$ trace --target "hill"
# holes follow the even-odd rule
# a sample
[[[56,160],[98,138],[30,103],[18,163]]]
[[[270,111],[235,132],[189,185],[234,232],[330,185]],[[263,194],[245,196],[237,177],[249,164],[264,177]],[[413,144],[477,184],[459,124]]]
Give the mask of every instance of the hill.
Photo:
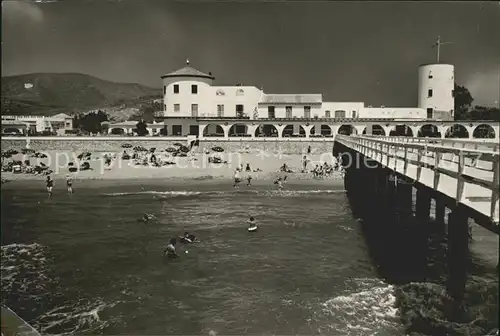
[[[100,79],[89,75],[74,73],[63,73],[59,74],[49,73],[37,73],[14,76],[2,77],[1,99],[2,107],[2,114],[19,115],[23,114],[40,115],[51,115],[63,112],[70,114],[96,109],[115,111],[121,116],[120,108],[134,109],[154,99],[161,98],[161,89],[153,88],[134,83],[117,83]]]

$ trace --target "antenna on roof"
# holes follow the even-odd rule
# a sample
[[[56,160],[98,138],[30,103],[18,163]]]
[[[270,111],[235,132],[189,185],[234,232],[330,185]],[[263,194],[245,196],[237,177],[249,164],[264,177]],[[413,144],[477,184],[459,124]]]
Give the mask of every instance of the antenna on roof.
[[[186,62],[187,65],[191,64],[190,63],[189,59],[187,59]]]
[[[438,36],[436,43],[432,46],[433,48],[437,46],[437,63],[439,63],[440,59],[440,49],[441,45],[447,44],[451,44],[453,42],[441,42],[440,36]]]

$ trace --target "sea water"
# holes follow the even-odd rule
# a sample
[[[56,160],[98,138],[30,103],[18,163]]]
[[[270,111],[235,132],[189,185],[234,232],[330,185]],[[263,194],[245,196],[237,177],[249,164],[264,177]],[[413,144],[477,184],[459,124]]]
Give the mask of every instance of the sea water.
[[[64,190],[56,190],[49,200],[42,187],[28,183],[10,183],[2,191],[2,238],[1,262],[2,301],[44,334],[249,334],[402,335],[404,331],[395,301],[395,286],[380,277],[367,248],[360,221],[353,218],[343,187],[287,183],[284,191],[277,191],[274,185],[265,183],[234,189],[230,184],[213,181],[197,181],[174,184],[136,181],[130,182],[91,181],[76,186],[74,195],[67,195]],[[180,258],[174,260],[163,257],[163,248],[170,238],[182,235],[186,231],[196,235],[202,242],[190,245],[178,245]],[[259,228],[257,232],[247,233],[247,218],[255,216]],[[144,213],[154,213],[159,220],[145,223],[139,220]]]

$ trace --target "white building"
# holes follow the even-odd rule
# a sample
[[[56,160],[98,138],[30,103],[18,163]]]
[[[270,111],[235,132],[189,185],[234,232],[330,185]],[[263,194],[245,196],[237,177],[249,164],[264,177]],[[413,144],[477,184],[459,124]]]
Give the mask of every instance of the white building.
[[[245,125],[255,120],[283,121],[293,123],[293,133],[297,133],[301,122],[320,120],[332,122],[348,119],[417,120],[448,120],[453,117],[454,101],[452,92],[454,83],[452,65],[442,64],[423,65],[419,68],[418,107],[377,107],[367,106],[362,102],[324,102],[321,93],[311,94],[276,94],[266,93],[254,86],[214,86],[215,77],[210,73],[204,73],[190,66],[188,60],[186,67],[162,76],[163,82],[164,108],[156,115],[164,120],[169,135],[198,135],[199,121],[213,120],[214,124],[203,128],[207,134],[221,133],[217,120],[223,123],[223,119],[240,119],[239,123]],[[237,133],[243,133],[241,126]]]
[[[73,129],[73,124],[72,117],[63,113],[62,113],[51,116],[19,115],[2,115],[1,117],[3,130],[7,130],[11,133],[27,133],[28,131],[40,133],[46,131],[51,132],[55,132],[61,135],[67,131]]]

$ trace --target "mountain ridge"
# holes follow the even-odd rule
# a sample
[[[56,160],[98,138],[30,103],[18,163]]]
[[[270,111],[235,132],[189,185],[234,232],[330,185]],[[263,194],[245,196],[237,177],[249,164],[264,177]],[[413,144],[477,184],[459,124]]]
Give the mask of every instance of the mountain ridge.
[[[2,105],[2,114],[17,115],[44,115],[48,116],[63,112],[70,115],[97,109],[108,110],[116,115],[117,119],[110,115],[111,119],[121,120],[130,117],[129,114],[138,109],[145,104],[150,104],[153,100],[161,98],[162,88],[153,88],[137,83],[119,83],[80,73],[32,73],[2,77],[1,101]]]

